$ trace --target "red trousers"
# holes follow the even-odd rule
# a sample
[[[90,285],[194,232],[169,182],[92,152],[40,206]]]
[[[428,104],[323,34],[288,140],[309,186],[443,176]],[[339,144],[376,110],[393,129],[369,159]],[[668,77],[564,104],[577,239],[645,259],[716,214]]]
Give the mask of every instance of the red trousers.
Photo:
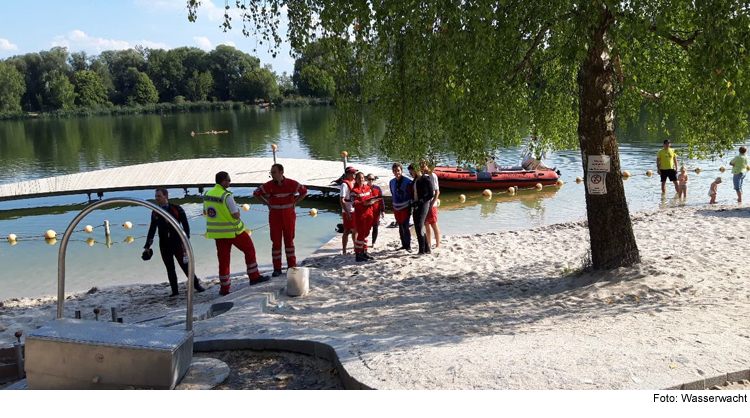
[[[282,238],[283,238],[287,263],[287,268],[296,267],[297,263],[294,242],[295,234],[296,214],[293,207],[288,209],[271,209],[269,215],[270,233],[272,244],[272,258],[274,270],[281,270],[282,266]]]
[[[373,222],[373,211],[370,210],[363,213],[354,211],[356,212],[352,215],[356,218],[355,224],[356,223],[357,236],[354,245],[355,254],[363,251],[367,251],[367,237],[369,236]]]
[[[231,250],[233,245],[244,253],[248,276],[250,280],[257,279],[260,275],[256,258],[255,249],[252,240],[248,234],[244,232],[233,238],[229,238],[215,239],[219,264],[219,274],[221,291],[229,291],[231,284],[229,280],[230,272]]]

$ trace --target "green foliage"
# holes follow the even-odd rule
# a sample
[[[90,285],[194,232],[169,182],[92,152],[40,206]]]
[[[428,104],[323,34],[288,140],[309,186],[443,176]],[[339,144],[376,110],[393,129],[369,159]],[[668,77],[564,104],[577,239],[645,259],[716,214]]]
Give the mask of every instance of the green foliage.
[[[181,47],[170,50],[139,48],[120,51],[106,51],[92,57],[84,52],[68,53],[67,49],[58,46],[49,50],[12,57],[0,62],[9,65],[22,75],[25,88],[20,99],[21,110],[32,112],[52,112],[65,109],[56,115],[87,114],[88,110],[72,111],[73,106],[88,108],[92,112],[107,112],[110,107],[158,101],[182,104],[178,97],[194,102],[212,101],[246,101],[265,100],[280,105],[284,102],[284,97],[297,95],[297,91],[288,75],[277,76],[269,65],[261,67],[259,59],[231,47],[222,45],[210,53],[191,47]],[[292,99],[286,105],[316,105],[316,101]],[[7,90],[17,91],[15,83],[1,86]],[[143,75],[147,75],[157,93],[156,97]],[[3,119],[16,111],[5,111]],[[326,96],[330,96],[330,78],[328,84]]]
[[[340,121],[356,141],[363,136],[363,120],[374,118],[386,121],[385,149],[392,155],[434,155],[448,153],[464,161],[479,159],[490,148],[518,143],[533,130],[554,148],[569,148],[578,144],[579,97],[578,76],[597,29],[605,30],[608,71],[617,72],[615,118],[634,121],[643,107],[661,119],[655,124],[666,127],[666,120],[674,120],[677,140],[686,143],[691,153],[702,155],[728,148],[748,134],[747,113],[750,107],[748,77],[750,10],[742,2],[722,0],[613,2],[608,0],[589,2],[562,0],[521,2],[489,1],[378,2],[325,0],[298,2],[274,0],[260,3],[238,3],[245,34],[254,34],[279,46],[278,21],[286,10],[290,29],[286,35],[295,51],[304,56],[310,46],[325,40],[351,39],[355,59],[334,53],[322,59],[337,61],[337,75],[362,90],[335,88]],[[199,14],[200,2],[186,2],[192,20]],[[354,70],[345,70],[353,62]]]
[[[74,87],[69,81],[67,76],[63,74],[56,74],[51,76],[47,84],[47,101],[52,107],[57,109],[68,110],[73,108],[75,104],[76,95]]]
[[[243,76],[241,84],[238,90],[239,96],[242,100],[249,101],[263,100],[272,101],[280,97],[279,88],[277,84],[275,75],[269,66],[262,68],[256,68],[246,72]]]
[[[202,101],[206,100],[213,89],[213,78],[210,72],[206,71],[199,73],[197,69],[193,71],[192,76],[187,80],[186,97],[193,101]]]
[[[248,107],[243,103],[235,102],[185,102],[181,104],[161,103],[147,105],[125,106],[114,106],[108,102],[96,107],[80,108],[68,110],[58,110],[40,113],[36,116],[32,116],[27,113],[5,112],[0,112],[0,120],[9,119],[25,119],[34,117],[47,118],[77,117],[119,115],[150,114],[162,114],[196,112],[224,110],[243,110]]]
[[[159,96],[155,86],[147,74],[138,71],[133,68],[129,68],[129,77],[133,80],[133,85],[131,93],[127,98],[127,105],[144,105],[157,103],[159,100]]]
[[[183,96],[175,96],[172,101],[172,104],[178,105],[182,105],[186,103],[185,97]]]
[[[0,62],[0,112],[21,112],[21,99],[26,89],[23,75],[12,65],[8,63]]]
[[[246,73],[255,69],[259,68],[259,59],[227,45],[219,45],[207,55],[206,60],[210,63],[209,68],[213,78],[214,86],[214,95],[220,100],[241,100],[239,91],[242,87],[243,82],[242,78]]]
[[[102,79],[96,72],[87,70],[79,70],[74,75],[74,82],[76,97],[75,101],[78,106],[87,107],[93,107],[105,103],[107,100],[107,94]]]

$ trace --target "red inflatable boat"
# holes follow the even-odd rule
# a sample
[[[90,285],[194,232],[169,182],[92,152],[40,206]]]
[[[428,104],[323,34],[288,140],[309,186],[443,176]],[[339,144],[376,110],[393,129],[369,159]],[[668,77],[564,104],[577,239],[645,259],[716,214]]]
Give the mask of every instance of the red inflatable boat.
[[[559,172],[552,169],[528,170],[521,169],[513,170],[503,170],[491,172],[487,172],[470,170],[457,167],[435,167],[433,171],[439,179],[439,184],[440,188],[462,189],[501,189],[516,186],[520,188],[534,188],[538,182],[544,186],[556,184],[559,178]]]

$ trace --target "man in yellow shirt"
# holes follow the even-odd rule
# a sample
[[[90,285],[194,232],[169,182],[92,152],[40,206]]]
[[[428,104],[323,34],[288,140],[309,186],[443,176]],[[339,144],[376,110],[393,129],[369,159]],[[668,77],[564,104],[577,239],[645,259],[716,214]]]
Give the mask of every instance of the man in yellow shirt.
[[[657,170],[661,177],[661,188],[662,194],[666,194],[666,182],[667,178],[673,182],[676,192],[679,193],[679,189],[676,170],[677,164],[677,159],[675,151],[670,148],[670,140],[663,140],[664,148],[659,151],[657,155]]]

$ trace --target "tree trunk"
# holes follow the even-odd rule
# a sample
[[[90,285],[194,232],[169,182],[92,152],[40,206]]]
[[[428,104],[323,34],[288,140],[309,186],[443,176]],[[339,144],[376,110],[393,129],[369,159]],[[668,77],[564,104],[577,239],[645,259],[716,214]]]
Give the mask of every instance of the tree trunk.
[[[591,258],[594,269],[610,269],[629,266],[641,262],[633,231],[622,180],[618,148],[615,129],[614,92],[615,74],[606,43],[607,31],[614,18],[608,10],[603,10],[599,26],[593,30],[589,43],[588,55],[578,74],[579,96],[580,101],[578,133],[581,148],[584,174],[586,175],[588,156],[601,155],[610,155],[610,171],[606,176],[606,194],[591,195],[586,186],[586,200],[591,249]]]

